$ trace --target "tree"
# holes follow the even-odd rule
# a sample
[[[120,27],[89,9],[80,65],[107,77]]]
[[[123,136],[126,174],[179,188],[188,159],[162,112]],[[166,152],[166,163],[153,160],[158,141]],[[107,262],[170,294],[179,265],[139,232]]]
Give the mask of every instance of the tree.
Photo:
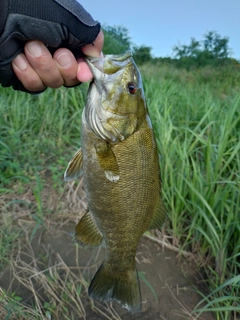
[[[182,45],[174,46],[173,50],[175,58],[179,59],[179,65],[186,67],[198,66],[202,66],[210,64],[212,65],[216,65],[223,62],[229,62],[229,54],[230,50],[228,46],[229,39],[226,37],[221,37],[217,32],[213,31],[209,31],[204,35],[204,39],[202,41],[198,41],[192,37],[189,45]]]
[[[175,46],[173,47],[173,51],[176,53],[174,54],[176,58],[181,58],[179,59],[186,57],[197,57],[198,55],[201,50],[201,46],[200,42],[195,39],[196,38],[191,38],[191,40],[190,45],[183,45]]]
[[[104,45],[103,50],[104,54],[121,54],[131,49],[131,40],[129,36],[128,31],[125,27],[119,26],[104,26],[102,27],[104,34]]]
[[[153,48],[143,45],[139,46],[134,46],[133,49],[133,55],[135,62],[139,65],[141,65],[152,60],[151,49]]]
[[[214,57],[217,58],[228,58],[229,56],[229,50],[230,52],[228,45],[229,39],[226,37],[221,37],[217,32],[213,31],[210,31],[204,35],[205,37],[204,41],[203,39],[204,51],[211,52]]]
[[[122,26],[108,26],[106,25],[102,27],[104,34],[104,45],[103,50],[104,54],[120,54],[124,53],[129,50],[133,51],[133,56],[136,63],[140,65],[153,59],[151,53],[152,48],[148,46],[143,45],[137,46],[133,44],[129,35],[128,29]]]

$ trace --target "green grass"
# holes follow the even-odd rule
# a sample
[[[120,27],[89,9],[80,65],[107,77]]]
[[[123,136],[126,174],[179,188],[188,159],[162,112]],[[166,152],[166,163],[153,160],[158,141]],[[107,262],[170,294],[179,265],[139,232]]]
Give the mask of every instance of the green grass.
[[[192,252],[197,258],[200,267],[204,267],[210,295],[203,297],[202,304],[195,307],[199,314],[211,309],[218,320],[237,319],[240,314],[240,191],[240,78],[239,73],[227,68],[218,69],[206,68],[189,72],[163,65],[158,67],[143,66],[142,70],[146,95],[159,149],[163,186],[163,194],[168,210],[169,219],[167,231],[172,238],[173,244],[186,251]],[[0,195],[3,200],[3,211],[12,204],[11,195],[16,185],[19,193],[29,184],[33,187],[33,194],[35,201],[35,214],[36,227],[44,221],[40,171],[48,169],[53,185],[58,192],[62,192],[62,175],[69,160],[80,143],[79,135],[81,123],[81,114],[85,99],[87,85],[81,88],[54,90],[49,89],[37,97],[1,88],[0,93],[0,175]],[[14,225],[1,216],[1,221],[7,228],[4,234],[0,233],[1,248],[0,253],[1,261],[7,262],[14,242]],[[13,298],[9,297],[9,303],[19,304]],[[45,309],[51,309],[50,303]]]
[[[183,248],[201,256],[207,275],[210,294],[204,310],[213,310],[217,319],[228,319],[235,314],[240,314],[240,280],[236,277],[240,272],[240,138],[240,91],[224,84],[225,90],[225,96],[216,92],[217,84],[210,82],[205,83],[187,80],[193,75],[186,73],[178,83],[172,80],[168,80],[155,77],[145,81],[146,92],[149,102],[150,113],[154,126],[161,155],[161,166],[164,196],[169,208],[169,232],[173,237],[173,241]],[[221,80],[226,83],[229,79],[218,79],[219,90],[222,90]],[[174,72],[180,73],[179,69]]]
[[[25,185],[30,185],[33,191],[34,205],[32,217],[35,219],[36,225],[33,235],[38,228],[43,222],[43,207],[41,195],[42,187],[40,172],[46,169],[51,177],[53,187],[61,193],[63,189],[63,173],[69,160],[80,143],[80,136],[81,114],[86,94],[87,86],[83,86],[83,90],[77,90],[73,89],[67,90],[49,90],[43,94],[34,96],[8,89],[0,88],[0,112],[2,116],[0,118],[0,210],[2,214],[0,219],[10,232],[6,232],[1,227],[0,236],[1,245],[0,254],[1,261],[5,261],[9,250],[14,242],[11,238],[15,239],[15,230],[19,229],[12,227],[9,218],[4,218],[8,215],[8,208],[18,205],[29,207],[33,204],[15,199],[11,199],[11,194],[20,194],[26,189]]]

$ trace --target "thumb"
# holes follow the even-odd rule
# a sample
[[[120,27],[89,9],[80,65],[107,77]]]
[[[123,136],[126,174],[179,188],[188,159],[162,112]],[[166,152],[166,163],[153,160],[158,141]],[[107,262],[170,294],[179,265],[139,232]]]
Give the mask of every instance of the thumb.
[[[89,44],[81,48],[82,52],[87,56],[92,57],[100,57],[103,55],[102,52],[103,45],[104,41],[104,35],[101,29],[97,37],[93,43],[91,44]]]

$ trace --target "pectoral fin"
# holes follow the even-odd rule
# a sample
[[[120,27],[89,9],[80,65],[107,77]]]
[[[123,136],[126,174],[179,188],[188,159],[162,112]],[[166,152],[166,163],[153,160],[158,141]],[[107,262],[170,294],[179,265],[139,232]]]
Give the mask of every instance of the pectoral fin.
[[[103,238],[102,235],[95,224],[93,220],[89,211],[87,210],[83,217],[80,220],[77,225],[75,229],[75,239],[81,244],[91,246],[99,246],[102,242]]]
[[[167,213],[165,206],[161,197],[160,196],[159,203],[159,204],[156,210],[155,211],[150,224],[148,228],[148,230],[154,229],[158,229],[161,228],[165,220],[166,216],[166,211]]]
[[[102,169],[104,170],[105,176],[109,181],[113,182],[117,182],[120,178],[119,173],[119,169],[118,165],[117,160],[113,151],[112,150],[110,145],[104,141],[95,145],[96,154],[97,152],[98,161]]]
[[[68,182],[69,181],[76,179],[82,175],[82,154],[81,147],[75,154],[69,163],[67,168],[64,174],[64,181]]]

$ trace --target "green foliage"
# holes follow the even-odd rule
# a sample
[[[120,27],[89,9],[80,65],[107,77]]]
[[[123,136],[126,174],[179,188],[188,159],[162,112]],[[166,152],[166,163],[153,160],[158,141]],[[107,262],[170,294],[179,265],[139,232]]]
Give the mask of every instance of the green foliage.
[[[189,68],[194,66],[195,67],[200,67],[208,65],[214,65],[214,66],[230,63],[232,59],[229,59],[229,54],[230,50],[228,45],[229,39],[226,37],[221,37],[218,32],[212,31],[208,31],[204,36],[203,40],[199,41],[192,37],[189,45],[176,45],[173,49],[174,55],[178,60],[178,66],[183,67]]]
[[[230,52],[228,45],[229,39],[226,37],[221,37],[218,33],[213,31],[210,31],[204,35],[205,37],[203,41],[204,47],[204,51],[211,53],[215,58],[228,58],[229,56],[229,50]]]
[[[128,29],[124,27],[120,26],[108,26],[106,25],[102,27],[104,34],[104,45],[103,50],[104,54],[121,54],[129,50],[132,50],[135,62],[139,65],[141,65],[152,60],[151,50],[152,48],[148,46],[143,45],[139,46],[134,45],[131,40]]]
[[[131,41],[127,28],[120,26],[102,26],[102,27],[104,34],[104,45],[103,50],[104,54],[121,54],[131,49]]]
[[[36,171],[35,168],[41,169],[44,160],[51,169],[54,165],[53,159],[68,146],[72,146],[72,144],[79,145],[80,139],[81,114],[85,99],[87,86],[83,86],[67,90],[65,89],[53,90],[49,89],[41,95],[33,96],[23,93],[7,89],[0,88],[1,99],[0,102],[0,108],[2,116],[0,119],[0,188],[7,188],[8,184],[12,184],[16,180],[22,179],[24,181],[35,176]],[[66,162],[68,161],[69,155],[66,155]]]
[[[140,65],[150,62],[157,64],[159,63],[170,64],[177,67],[189,69],[196,68],[200,68],[206,66],[213,66],[213,67],[226,65],[239,66],[239,62],[229,57],[230,52],[229,43],[229,39],[226,37],[222,37],[217,31],[209,31],[203,36],[203,40],[196,40],[195,38],[191,38],[189,45],[175,45],[173,49],[174,58],[166,57],[161,57],[153,58],[151,52],[151,47],[143,45],[137,46],[132,42],[127,29],[121,26],[103,26],[104,38],[104,45],[103,50],[104,54],[120,54],[132,49],[134,59],[137,64]]]
[[[151,64],[144,64],[141,68],[146,95],[159,149],[163,188],[163,194],[169,213],[169,227],[167,231],[172,238],[175,245],[194,254],[205,268],[210,295],[202,298],[204,305],[196,306],[200,314],[209,309],[214,311],[217,319],[230,319],[233,314],[239,317],[239,308],[240,284],[239,280],[240,266],[240,223],[239,219],[240,197],[239,191],[240,185],[240,71],[235,61],[230,65],[215,68],[211,65],[189,71],[174,67],[170,59],[153,59]],[[79,136],[82,110],[86,95],[86,86],[71,89],[48,90],[39,96],[33,96],[7,89],[0,89],[0,157],[0,188],[1,196],[17,186],[30,181],[36,205],[34,217],[37,227],[42,223],[44,215],[42,199],[42,182],[39,175],[40,170],[47,169],[52,179],[54,188],[61,191],[62,177],[65,168],[72,154],[68,149],[77,150],[80,142]],[[0,232],[0,261],[6,261],[13,242],[18,235],[9,223],[4,222],[4,231]],[[45,304],[45,312],[54,313],[54,305],[50,302]],[[7,303],[8,308],[17,306],[17,302],[12,300]],[[16,199],[7,204],[13,205]]]
[[[17,232],[16,227],[14,230],[12,227],[9,223],[10,222],[5,222],[4,224],[4,228],[1,228],[0,231],[0,268],[1,270],[8,260],[9,258],[9,252],[11,252],[15,246],[16,245],[16,241],[19,235],[19,232]]]
[[[151,61],[152,60],[151,49],[153,48],[146,46],[142,45],[140,46],[133,46],[133,56],[134,60],[137,64],[138,65],[143,65],[143,64]]]
[[[22,298],[13,293],[9,295],[9,294],[0,288],[0,311],[1,319],[8,320],[23,320],[30,319],[39,320],[43,318],[33,309],[28,307],[24,304],[22,302]]]
[[[239,75],[234,75],[236,88],[231,87],[231,78],[225,78],[226,68],[210,69],[212,73],[204,83],[201,79],[203,70],[195,70],[194,73],[167,67],[155,71],[157,67],[148,65],[144,67],[146,93],[149,103],[151,116],[161,156],[161,166],[163,185],[163,192],[169,211],[169,231],[174,243],[196,254],[206,269],[209,289],[211,293],[207,300],[206,306],[200,312],[211,310],[216,314],[217,319],[230,319],[233,312],[240,314],[240,282],[234,282],[234,286],[230,284],[240,272],[240,240],[239,236],[240,226],[239,214],[240,200],[240,113]],[[225,92],[221,92],[223,85]],[[232,69],[228,70],[230,76]],[[218,72],[219,78],[215,77]]]

